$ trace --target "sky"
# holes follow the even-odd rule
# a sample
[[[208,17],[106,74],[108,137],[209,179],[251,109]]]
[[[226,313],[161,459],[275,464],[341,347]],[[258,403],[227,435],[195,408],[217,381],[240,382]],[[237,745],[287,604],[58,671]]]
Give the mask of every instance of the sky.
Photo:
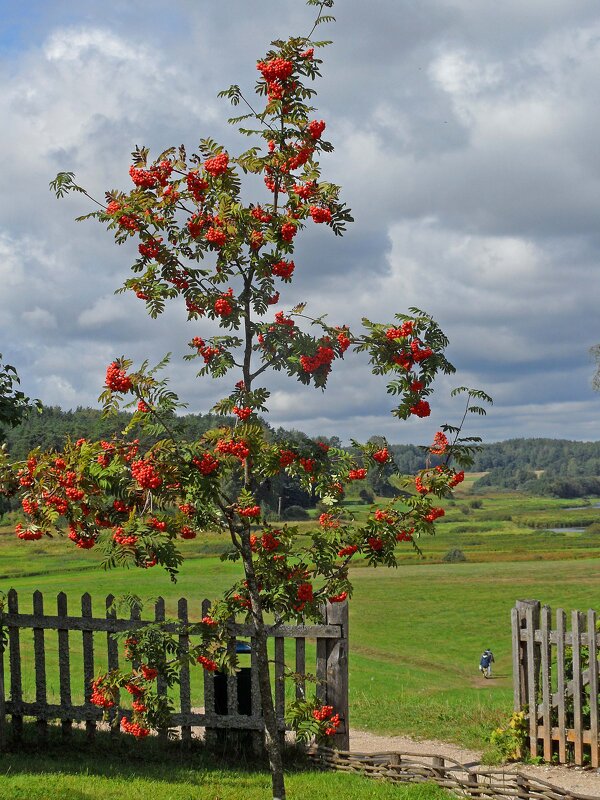
[[[281,310],[307,300],[309,312],[359,331],[361,317],[392,323],[394,314],[417,306],[433,316],[451,341],[447,354],[458,374],[437,381],[430,419],[392,419],[384,381],[371,375],[367,363],[356,355],[336,364],[325,394],[279,375],[270,378],[270,424],[348,440],[382,434],[395,443],[428,443],[442,422],[456,423],[463,409],[449,392],[460,384],[483,389],[495,399],[486,417],[471,419],[466,433],[491,442],[520,436],[600,440],[600,395],[590,387],[595,368],[589,350],[600,341],[597,307],[600,294],[600,149],[598,141],[600,94],[600,8],[596,0],[381,0],[337,0],[334,23],[319,30],[334,43],[325,50],[314,118],[324,120],[335,152],[322,158],[323,178],[339,184],[356,220],[341,240],[324,226],[311,226],[297,239],[295,283],[282,290]],[[157,321],[147,318],[143,303],[131,295],[115,295],[136,255],[133,241],[119,248],[98,222],[75,223],[74,217],[92,210],[85,198],[74,194],[58,202],[47,186],[58,171],[70,171],[97,198],[110,188],[129,190],[130,153],[136,145],[147,145],[154,154],[181,142],[192,152],[201,138],[213,137],[235,155],[248,145],[226,121],[232,110],[216,93],[234,83],[251,94],[258,73],[255,66],[272,39],[310,31],[313,10],[298,0],[86,0],[0,0],[0,353],[19,370],[24,391],[51,406],[96,406],[107,364],[121,355],[155,362],[170,351],[169,381],[191,411],[206,412],[231,386],[195,376],[193,365],[181,360],[191,337],[211,333],[202,321],[189,325],[181,304],[172,304]]]

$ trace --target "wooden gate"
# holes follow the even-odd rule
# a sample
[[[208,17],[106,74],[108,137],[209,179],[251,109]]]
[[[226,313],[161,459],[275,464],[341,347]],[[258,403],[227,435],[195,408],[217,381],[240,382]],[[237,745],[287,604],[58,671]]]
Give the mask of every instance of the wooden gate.
[[[529,709],[529,737],[531,756],[542,755],[547,762],[554,758],[560,763],[573,762],[580,766],[588,760],[594,768],[600,766],[599,738],[599,674],[598,651],[600,635],[597,629],[597,616],[594,610],[584,612],[572,611],[569,629],[564,609],[557,609],[553,628],[551,608],[547,606],[540,607],[539,601],[528,600],[518,602],[512,613],[514,704],[516,710]]]
[[[154,620],[142,620],[139,609],[134,609],[128,619],[118,618],[114,608],[114,596],[105,597],[103,615],[94,616],[92,598],[87,592],[80,599],[80,616],[69,615],[67,595],[61,591],[56,600],[56,613],[46,613],[42,592],[33,593],[32,613],[21,613],[17,591],[10,590],[0,620],[3,635],[0,644],[0,746],[6,742],[8,715],[11,719],[13,737],[20,738],[25,717],[36,719],[40,736],[46,736],[49,721],[61,721],[63,735],[68,736],[74,722],[83,723],[92,738],[103,711],[91,703],[91,682],[98,673],[119,668],[119,654],[115,633],[136,629],[152,622],[165,620],[165,602],[161,597],[154,602]],[[327,604],[324,610],[324,623],[316,625],[271,625],[267,633],[273,640],[273,683],[276,714],[280,731],[285,732],[286,677],[286,641],[294,642],[287,655],[293,664],[292,672],[303,675],[309,672],[316,676],[316,695],[319,702],[333,706],[340,715],[341,725],[333,741],[336,747],[348,749],[348,603]],[[237,637],[250,638],[250,683],[251,687],[250,714],[238,714],[238,682],[235,674],[227,677],[227,714],[215,712],[215,675],[199,668],[195,670],[183,665],[172,723],[184,740],[190,740],[195,725],[211,730],[225,729],[263,731],[252,625],[231,622],[228,648],[235,653]],[[177,604],[177,621],[165,625],[168,629],[179,634],[179,648],[185,653],[190,646],[188,600],[182,597]],[[130,717],[130,710],[117,708],[110,709],[112,718]],[[307,670],[307,640],[315,640],[308,652],[314,655],[314,664]],[[305,682],[298,682],[294,691],[297,697],[304,697]],[[165,696],[168,686],[158,677],[157,692]],[[202,615],[208,614],[210,603],[202,601]],[[196,709],[191,701],[198,698],[205,710]]]

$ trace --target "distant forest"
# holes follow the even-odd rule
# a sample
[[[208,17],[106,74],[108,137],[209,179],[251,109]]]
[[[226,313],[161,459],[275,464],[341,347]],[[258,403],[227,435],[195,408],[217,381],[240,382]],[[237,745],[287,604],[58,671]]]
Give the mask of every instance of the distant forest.
[[[585,442],[542,438],[536,439],[515,439],[483,445],[475,457],[471,471],[488,473],[475,482],[474,489],[483,491],[493,488],[567,497],[579,497],[587,495],[600,495],[600,442]],[[60,449],[67,436],[73,438],[108,439],[123,428],[131,417],[123,412],[116,416],[104,418],[99,410],[88,408],[64,411],[57,407],[45,407],[41,413],[33,413],[20,425],[13,429],[0,429],[0,441],[5,441],[12,456],[18,460],[25,458],[28,452],[35,447]],[[182,437],[191,441],[198,438],[210,428],[233,424],[234,420],[209,414],[188,414],[173,419]],[[414,473],[427,465],[427,454],[416,445],[392,445],[390,449],[400,470],[406,473]],[[306,506],[313,504],[314,499],[300,493],[290,484],[284,506],[291,504]],[[310,438],[301,432],[269,429],[274,440],[290,435],[300,441]],[[389,494],[390,487],[386,480],[369,480],[369,489],[378,494]],[[338,447],[341,443],[336,438],[318,437],[322,441]]]

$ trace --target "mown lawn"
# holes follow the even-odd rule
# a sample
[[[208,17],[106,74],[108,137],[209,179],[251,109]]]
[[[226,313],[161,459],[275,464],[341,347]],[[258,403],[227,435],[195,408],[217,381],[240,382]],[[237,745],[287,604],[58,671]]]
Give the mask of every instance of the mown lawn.
[[[182,751],[177,745],[161,746],[151,740],[132,742],[122,739],[112,743],[107,736],[99,735],[94,745],[87,745],[78,736],[68,749],[52,741],[41,750],[33,742],[19,751],[0,754],[0,797],[4,800],[143,800],[261,800],[270,796],[270,777],[265,766],[238,757],[226,759],[197,747],[191,752]],[[450,796],[433,784],[401,786],[378,782],[358,775],[316,772],[305,763],[296,761],[287,764],[286,781],[289,800],[320,800],[337,797],[347,800],[444,800]]]

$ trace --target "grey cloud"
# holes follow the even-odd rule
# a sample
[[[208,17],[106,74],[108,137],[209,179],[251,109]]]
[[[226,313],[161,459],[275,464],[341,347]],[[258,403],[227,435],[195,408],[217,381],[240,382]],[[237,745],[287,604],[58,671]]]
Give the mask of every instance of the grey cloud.
[[[341,243],[320,226],[309,227],[296,252],[297,282],[281,291],[284,308],[304,298],[315,313],[329,312],[332,323],[357,325],[362,315],[390,321],[394,312],[416,304],[435,315],[452,340],[450,355],[462,372],[455,381],[441,381],[433,418],[400,424],[389,417],[390,400],[361,362],[338,365],[325,396],[274,376],[272,421],[318,433],[363,437],[382,431],[393,441],[425,441],[454,410],[446,392],[459,382],[489,388],[499,401],[485,421],[477,420],[478,432],[490,440],[523,434],[599,438],[598,401],[588,386],[593,368],[586,351],[597,339],[599,173],[597,127],[600,20],[596,0],[512,0],[493,6],[473,0],[422,0],[365,4],[349,0],[336,6],[337,27],[322,32],[336,41],[326,52],[316,117],[325,119],[337,152],[323,160],[324,177],[340,183],[357,220]],[[104,379],[105,364],[121,353],[157,361],[169,349],[175,354],[168,374],[194,410],[206,410],[229,385],[194,380],[194,369],[180,361],[191,335],[206,333],[201,323],[191,331],[176,305],[157,322],[146,319],[142,302],[111,294],[127,274],[134,243],[115,249],[110,236],[92,222],[77,226],[70,219],[90,208],[78,195],[56,204],[46,186],[57,170],[71,170],[99,198],[107,187],[126,187],[130,149],[145,143],[155,152],[180,141],[193,148],[200,136],[211,135],[235,151],[244,146],[224,123],[231,109],[215,95],[234,81],[251,92],[256,76],[254,64],[272,37],[308,29],[309,10],[299,3],[265,0],[251,8],[241,0],[221,4],[158,0],[106,1],[100,11],[87,4],[60,0],[52,4],[33,2],[32,24],[21,22],[19,6],[9,3],[12,41],[0,46],[0,113],[8,122],[0,133],[6,190],[0,195],[1,351],[20,367],[25,388],[46,401],[66,405],[94,402]]]

